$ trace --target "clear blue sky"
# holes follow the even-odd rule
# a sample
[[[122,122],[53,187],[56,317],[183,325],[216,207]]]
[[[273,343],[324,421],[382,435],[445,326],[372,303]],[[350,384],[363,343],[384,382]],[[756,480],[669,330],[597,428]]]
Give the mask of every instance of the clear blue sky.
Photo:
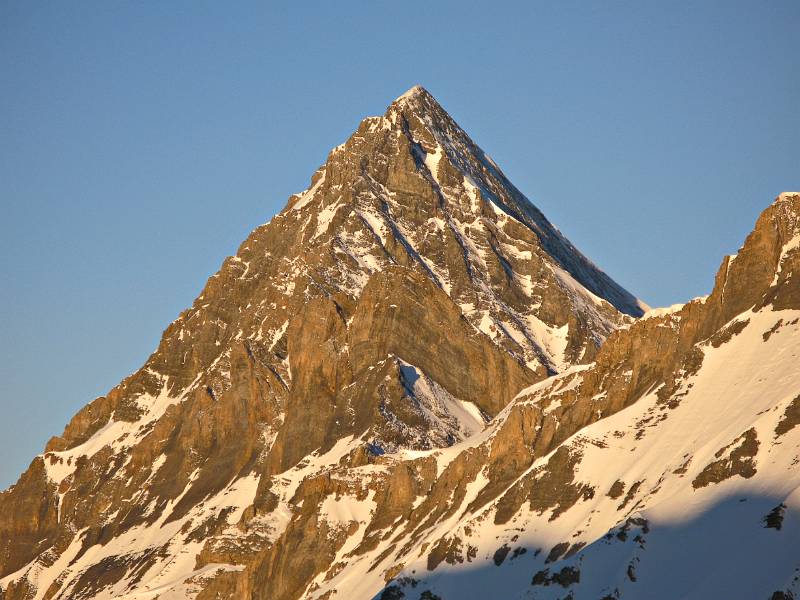
[[[515,182],[594,262],[651,305],[667,305],[707,293],[723,254],[735,252],[760,211],[781,191],[800,188],[800,1],[617,2],[409,2],[358,3],[88,2],[68,3],[3,2],[0,6],[0,276],[0,487],[6,487],[81,406],[139,367],[156,345],[163,329],[198,293],[205,281],[253,228],[281,209],[290,193],[302,190],[331,147],[345,140],[363,116],[382,113],[390,101],[417,82],[426,86]]]

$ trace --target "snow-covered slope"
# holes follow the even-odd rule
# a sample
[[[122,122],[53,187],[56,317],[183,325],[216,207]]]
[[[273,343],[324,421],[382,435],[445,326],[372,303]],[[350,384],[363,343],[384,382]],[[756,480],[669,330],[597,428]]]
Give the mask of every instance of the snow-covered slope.
[[[696,346],[704,355],[700,369],[683,377],[669,399],[659,398],[657,388],[624,410],[581,429],[548,454],[536,459],[497,501],[471,509],[470,503],[486,480],[480,472],[456,512],[458,520],[441,523],[416,542],[393,586],[414,599],[425,589],[442,598],[589,598],[766,598],[778,591],[798,592],[800,525],[800,371],[800,310],[763,310],[741,314],[734,323],[747,323],[739,333],[718,347],[710,340]],[[369,597],[382,582],[365,571],[345,570],[347,581],[334,580],[322,589],[339,589],[338,597]],[[431,572],[426,543],[443,538],[458,550]],[[509,519],[504,498],[529,484],[529,496]],[[519,398],[514,405],[541,403],[544,391]],[[581,368],[557,378],[568,381],[581,376]],[[350,596],[346,587],[351,580],[357,584]],[[558,389],[560,383],[550,382],[547,390]]]

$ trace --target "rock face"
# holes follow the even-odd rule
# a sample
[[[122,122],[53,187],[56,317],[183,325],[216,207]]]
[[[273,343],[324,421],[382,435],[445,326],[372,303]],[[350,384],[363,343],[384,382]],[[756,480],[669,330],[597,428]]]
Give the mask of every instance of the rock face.
[[[142,369],[81,410],[10,489],[0,494],[0,598],[233,598],[238,599],[499,597],[635,597],[666,585],[670,598],[699,594],[748,598],[794,591],[792,544],[798,543],[797,482],[800,327],[800,195],[783,195],[765,211],[737,257],[724,260],[711,295],[674,310],[643,313],[643,305],[580,254],[510,182],[425,90],[417,86],[396,100],[382,117],[367,118],[272,222],[257,228],[209,282],[193,305],[165,330],[159,347]],[[715,577],[702,578],[675,558],[674,545],[683,538],[718,552]],[[738,540],[731,533],[759,536],[758,548],[740,553],[754,565],[746,587],[719,569]],[[698,533],[686,526],[685,505],[697,507]],[[780,507],[781,528],[763,527],[769,516]],[[727,527],[731,519],[752,519],[752,526]]]

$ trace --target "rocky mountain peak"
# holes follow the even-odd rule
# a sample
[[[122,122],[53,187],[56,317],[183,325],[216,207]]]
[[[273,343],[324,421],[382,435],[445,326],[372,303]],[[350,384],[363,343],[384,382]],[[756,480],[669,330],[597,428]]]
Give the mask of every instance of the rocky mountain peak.
[[[493,212],[500,212],[525,225],[535,233],[541,246],[559,266],[594,294],[607,300],[622,312],[634,316],[640,316],[648,307],[621,288],[583,256],[538,209],[512,184],[492,158],[481,149],[424,87],[416,86],[391,104],[384,118],[399,126],[417,146],[419,155],[440,187],[457,186],[459,175],[466,189],[475,188],[480,198],[479,207],[488,202]]]
[[[430,94],[422,85],[416,84],[396,99],[393,104],[398,102],[410,100],[422,96],[427,96],[433,98]]]
[[[753,230],[737,253],[724,259],[718,271],[714,288],[707,303],[716,313],[715,325],[725,323],[735,316],[752,307],[759,308],[770,305],[775,309],[800,308],[800,285],[795,277],[800,271],[800,194],[793,192],[783,192],[760,215]]]
[[[776,198],[774,202],[775,204],[779,203],[788,202],[792,203],[796,201],[797,197],[800,196],[800,192],[790,192],[786,191],[788,192],[783,192],[779,194]]]
[[[591,358],[598,344],[629,315],[641,316],[643,305],[582,255],[506,177],[490,157],[485,154],[425,89],[417,86],[393,102],[383,116],[364,118],[357,131],[343,144],[334,149],[312,179],[311,188],[293,198],[280,217],[301,222],[302,244],[329,249],[342,258],[315,281],[334,284],[338,291],[356,298],[371,274],[395,263],[410,267],[426,275],[458,305],[475,328],[489,336],[531,368],[545,373],[559,371],[566,365]]]
[[[466,133],[455,122],[429,91],[420,85],[416,85],[400,96],[390,104],[383,116],[395,125],[404,126],[422,125],[427,129],[429,134],[437,134],[451,138],[466,137]]]
[[[0,497],[0,543],[0,580],[9,600],[32,597],[85,598],[170,589],[179,598],[194,584],[213,595],[215,586],[241,585],[267,590],[272,598],[295,598],[329,559],[329,541],[347,539],[346,530],[327,524],[319,552],[303,547],[315,527],[319,502],[331,495],[373,497],[372,476],[393,478],[380,492],[389,503],[375,532],[417,509],[408,504],[441,474],[430,457],[408,469],[386,470],[378,463],[451,448],[484,435],[489,422],[503,413],[521,389],[595,360],[605,339],[642,312],[642,304],[582,255],[511,182],[427,91],[417,86],[391,104],[383,116],[365,118],[346,142],[331,151],[305,191],[290,198],[285,208],[268,223],[256,228],[208,282],[194,303],[166,328],[158,347],[140,370],[82,409],[14,486]],[[361,483],[349,473],[342,481],[321,473],[333,464],[370,474]],[[283,545],[299,549],[308,562],[294,564],[293,551],[275,555]]]

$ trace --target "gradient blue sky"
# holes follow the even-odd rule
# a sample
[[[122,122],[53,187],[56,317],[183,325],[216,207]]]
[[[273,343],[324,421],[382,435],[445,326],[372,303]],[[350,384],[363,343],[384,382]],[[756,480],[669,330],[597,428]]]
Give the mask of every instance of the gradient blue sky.
[[[655,307],[708,293],[722,255],[736,251],[760,211],[781,191],[800,188],[800,57],[800,1],[637,2],[487,2],[465,6],[457,2],[269,3],[140,2],[56,3],[4,2],[0,5],[0,251],[0,340],[0,488],[9,485],[76,410],[141,365],[167,325],[198,294],[205,281],[254,227],[282,208],[289,194],[303,189],[331,147],[343,142],[363,116],[382,113],[391,100],[418,82],[426,86],[515,182],[573,242],[623,285]]]

